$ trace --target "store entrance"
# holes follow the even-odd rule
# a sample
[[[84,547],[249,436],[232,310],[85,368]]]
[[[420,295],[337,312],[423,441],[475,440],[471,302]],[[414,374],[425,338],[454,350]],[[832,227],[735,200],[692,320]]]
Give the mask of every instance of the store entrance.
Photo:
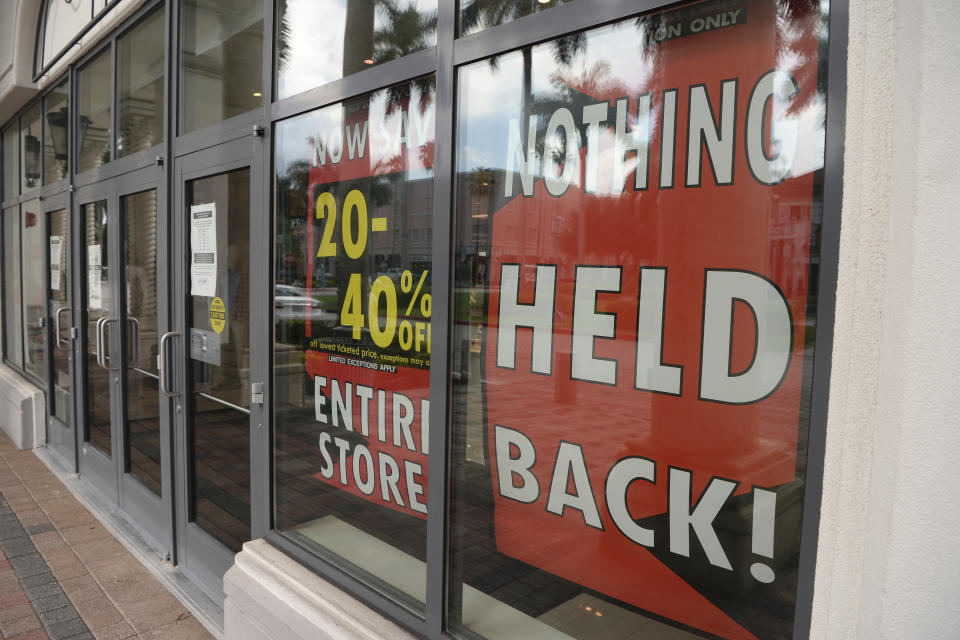
[[[81,366],[84,384],[80,409],[84,419],[78,458],[80,475],[125,513],[146,538],[162,551],[172,549],[172,509],[172,492],[168,475],[170,452],[170,406],[161,395],[159,380],[159,338],[167,325],[168,306],[164,216],[158,215],[164,208],[160,167],[153,167],[81,189],[78,194],[78,215],[80,220],[83,274],[81,306],[86,350]]]
[[[259,414],[259,405],[251,400],[251,385],[258,380],[258,363],[265,359],[250,342],[257,280],[251,257],[252,219],[261,186],[250,177],[259,175],[251,139],[243,139],[180,158],[177,163],[174,258],[175,268],[175,307],[177,373],[173,392],[176,396],[175,439],[177,443],[177,564],[216,601],[222,601],[222,577],[245,541],[251,540],[251,448],[253,433],[263,421]]]

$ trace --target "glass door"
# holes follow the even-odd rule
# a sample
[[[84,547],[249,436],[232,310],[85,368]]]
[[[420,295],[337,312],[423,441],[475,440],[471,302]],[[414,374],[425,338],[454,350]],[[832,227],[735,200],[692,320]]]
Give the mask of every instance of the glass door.
[[[47,445],[65,461],[71,470],[76,469],[72,382],[73,347],[74,343],[72,297],[72,241],[69,208],[69,194],[65,193],[45,199],[44,204],[48,272],[47,283],[47,314],[49,330],[45,332],[48,377],[47,412]]]
[[[121,508],[161,550],[168,554],[172,552],[172,484],[168,472],[171,452],[170,406],[160,387],[160,338],[167,325],[169,301],[167,286],[166,216],[157,215],[164,209],[163,196],[153,180],[125,179],[118,184],[119,232],[119,328],[123,357],[119,375],[122,449],[119,461],[119,498]]]
[[[117,502],[117,475],[115,465],[113,417],[120,415],[113,407],[119,404],[119,381],[118,372],[119,345],[116,277],[112,266],[116,263],[116,251],[110,249],[118,224],[117,208],[113,205],[109,185],[97,184],[79,191],[78,195],[84,275],[80,308],[82,313],[81,327],[84,334],[84,356],[81,366],[84,389],[81,398],[80,408],[83,419],[78,454],[79,471],[91,484],[113,502]]]
[[[167,232],[161,191],[157,187],[162,172],[157,167],[115,178],[108,186],[96,185],[81,191],[79,207],[83,230],[85,280],[82,295],[86,346],[83,367],[82,414],[84,418],[79,457],[80,473],[130,517],[141,533],[163,553],[172,552],[172,487],[168,461],[171,454],[169,403],[160,388],[160,337],[168,327],[167,264],[165,246]]]
[[[178,162],[178,206],[175,215],[180,246],[175,252],[178,272],[175,319],[180,328],[178,337],[177,416],[183,418],[177,422],[178,564],[217,601],[222,601],[222,576],[245,541],[254,537],[251,525],[251,446],[261,421],[259,405],[251,407],[251,383],[262,380],[262,360],[251,347],[254,272],[251,250],[252,224],[259,187],[250,177],[257,175],[250,140],[241,140],[185,157]]]

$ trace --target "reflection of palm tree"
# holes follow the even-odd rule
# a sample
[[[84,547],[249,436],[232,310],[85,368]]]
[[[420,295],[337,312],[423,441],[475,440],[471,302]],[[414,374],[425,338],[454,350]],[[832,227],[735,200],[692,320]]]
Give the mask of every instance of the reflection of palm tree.
[[[287,4],[286,0],[280,0],[277,4],[277,42],[276,47],[277,67],[276,72],[279,75],[286,71],[290,55],[290,45],[292,37],[292,30],[289,21],[289,14],[287,11]]]
[[[373,36],[373,60],[377,65],[421,50],[434,44],[437,25],[437,12],[421,12],[413,2],[402,8],[396,0],[377,0],[377,7],[385,20],[385,27],[376,30]]]
[[[377,7],[385,25],[374,31],[372,38],[372,59],[375,64],[381,64],[416,52],[435,44],[436,40],[437,16],[436,12],[421,12],[413,2],[402,7],[396,0],[376,0]],[[386,114],[390,114],[403,107],[410,94],[410,85],[389,88]],[[412,84],[418,87],[421,98],[418,108],[422,114],[429,104],[434,92],[435,78],[430,76],[416,80]]]

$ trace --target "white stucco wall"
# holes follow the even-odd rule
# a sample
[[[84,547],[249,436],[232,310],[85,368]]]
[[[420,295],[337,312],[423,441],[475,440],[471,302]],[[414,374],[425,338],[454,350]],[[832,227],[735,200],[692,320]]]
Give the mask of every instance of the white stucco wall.
[[[929,639],[960,637],[960,556],[954,548],[960,537],[960,513],[955,506],[960,485],[954,474],[960,460],[960,178],[960,130],[953,124],[960,111],[960,73],[956,59],[960,46],[960,8],[954,0],[851,0],[845,173],[836,322],[822,510],[811,638]]]

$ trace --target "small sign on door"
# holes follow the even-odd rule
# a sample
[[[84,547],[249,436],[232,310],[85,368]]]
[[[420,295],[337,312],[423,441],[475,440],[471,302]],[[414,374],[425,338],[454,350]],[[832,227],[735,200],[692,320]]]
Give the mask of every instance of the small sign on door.
[[[216,203],[207,203],[192,206],[190,214],[191,226],[191,295],[196,296],[212,297],[216,296],[217,261]]]

